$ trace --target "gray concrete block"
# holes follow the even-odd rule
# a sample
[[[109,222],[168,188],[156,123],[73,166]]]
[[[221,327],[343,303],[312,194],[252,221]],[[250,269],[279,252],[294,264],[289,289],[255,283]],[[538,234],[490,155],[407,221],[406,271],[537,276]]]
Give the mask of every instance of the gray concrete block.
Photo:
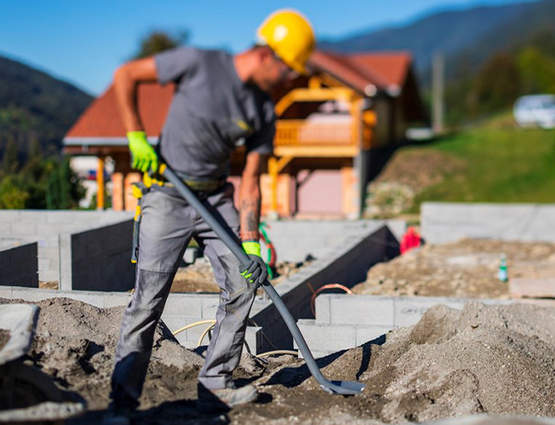
[[[315,318],[318,323],[327,324],[331,324],[331,297],[328,295],[322,294],[317,296],[315,300]]]
[[[132,298],[132,293],[103,293],[103,304],[104,308],[109,308],[119,306],[127,306]]]
[[[421,208],[421,228],[423,237],[430,243],[445,243],[455,241],[462,238],[491,238],[503,240],[538,241],[555,241],[555,205],[535,204],[485,204],[443,203],[429,202],[423,204]]]
[[[395,299],[395,319],[394,323],[395,327],[402,327],[411,326],[417,323],[425,312],[431,307],[435,305],[442,304],[452,308],[461,309],[466,301],[468,300],[444,297],[403,297]]]
[[[40,281],[45,282],[59,281],[59,274],[58,270],[39,270],[39,275],[38,273],[39,279]]]
[[[369,325],[394,326],[394,302],[393,298],[377,298],[365,296],[335,295],[322,295],[330,297],[331,323],[336,324],[351,324],[360,325],[364,324]]]
[[[217,309],[219,305],[219,298],[218,294],[213,296],[207,297],[202,299],[202,312],[201,317],[204,319],[211,319],[216,317]]]
[[[64,233],[59,235],[59,240],[58,244],[59,248],[59,280],[60,284],[59,289],[66,291],[72,291],[72,255],[71,234]]]
[[[202,300],[197,297],[192,296],[188,296],[184,294],[170,294],[166,303],[164,310],[166,314],[184,315],[196,317],[202,317],[201,310]]]
[[[326,351],[333,352],[343,349],[350,348],[356,346],[356,330],[355,326],[345,325],[322,325],[317,323],[313,320],[307,319],[297,321],[299,328],[311,350],[326,352]]]
[[[0,286],[0,298],[12,299],[12,291],[11,287],[4,287]]]
[[[37,236],[37,225],[33,223],[17,221],[14,221],[11,225],[11,235],[33,236]]]
[[[356,339],[355,346],[359,346],[365,343],[373,340],[385,334],[392,329],[392,327],[384,326],[356,326]]]
[[[38,270],[40,271],[44,270],[48,270],[50,267],[51,262],[48,258],[44,258],[38,257]]]

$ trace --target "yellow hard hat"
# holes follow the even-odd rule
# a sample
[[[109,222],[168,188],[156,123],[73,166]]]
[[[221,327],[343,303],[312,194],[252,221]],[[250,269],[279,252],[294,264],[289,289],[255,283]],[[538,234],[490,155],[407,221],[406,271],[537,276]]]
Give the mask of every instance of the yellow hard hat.
[[[268,16],[258,29],[257,34],[258,38],[261,43],[269,46],[281,60],[283,60],[289,67],[302,74],[306,74],[305,64],[313,50],[315,45],[315,37],[311,26],[308,20],[301,14],[294,10],[283,9],[275,12]]]

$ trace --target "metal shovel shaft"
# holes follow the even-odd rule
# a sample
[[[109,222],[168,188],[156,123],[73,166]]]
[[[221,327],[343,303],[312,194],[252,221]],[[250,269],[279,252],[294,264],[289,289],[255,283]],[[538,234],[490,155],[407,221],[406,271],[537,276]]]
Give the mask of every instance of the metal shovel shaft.
[[[301,352],[311,373],[326,392],[348,395],[360,393],[365,386],[357,382],[343,381],[337,381],[331,382],[323,376],[314,359],[294,319],[273,286],[267,280],[262,286],[276,307],[286,324]],[[174,185],[177,190],[187,201],[201,216],[205,221],[215,232],[236,257],[241,264],[247,264],[251,261],[248,256],[231,233],[223,227],[220,223],[197,197],[190,188],[186,185],[176,176],[174,172],[165,165],[160,166],[160,173],[170,182]]]

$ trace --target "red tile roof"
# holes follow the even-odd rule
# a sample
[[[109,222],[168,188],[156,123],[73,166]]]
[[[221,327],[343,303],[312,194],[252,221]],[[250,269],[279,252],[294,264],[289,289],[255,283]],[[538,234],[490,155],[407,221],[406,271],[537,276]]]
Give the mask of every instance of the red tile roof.
[[[310,57],[310,65],[315,69],[330,73],[336,78],[362,93],[372,95],[373,88],[387,91],[396,96],[403,85],[412,61],[410,54],[406,52],[372,53],[365,53],[346,55],[329,52],[317,51]]]
[[[114,89],[111,85],[106,91],[89,106],[65,136],[67,138],[118,138],[125,137],[125,130],[117,106]],[[154,83],[139,84],[138,98],[139,113],[143,121],[147,135],[151,137],[157,137],[162,129],[175,87],[171,84],[164,86]]]
[[[319,51],[315,51],[310,59],[310,65],[313,69],[328,73],[354,89],[368,96],[373,96],[378,88],[396,96],[403,86],[411,63],[411,58],[409,54],[404,52],[378,53],[371,53],[348,55]],[[120,143],[125,144],[125,130],[117,108],[114,88],[111,86],[89,106],[65,136],[65,144],[87,144],[84,138],[96,139],[100,143],[107,139],[122,139]],[[162,87],[156,83],[139,84],[138,98],[139,110],[148,137],[157,137],[162,129],[173,94],[175,87],[171,84]]]

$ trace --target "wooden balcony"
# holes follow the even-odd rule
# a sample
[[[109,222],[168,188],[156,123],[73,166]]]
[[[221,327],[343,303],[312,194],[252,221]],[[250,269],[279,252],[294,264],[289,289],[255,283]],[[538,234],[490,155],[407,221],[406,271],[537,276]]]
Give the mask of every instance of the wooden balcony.
[[[275,146],[274,151],[276,156],[311,157],[350,157],[355,156],[359,149],[358,126],[353,125],[351,115],[335,117],[327,121],[286,119],[278,120],[276,124],[276,135],[274,141]]]

